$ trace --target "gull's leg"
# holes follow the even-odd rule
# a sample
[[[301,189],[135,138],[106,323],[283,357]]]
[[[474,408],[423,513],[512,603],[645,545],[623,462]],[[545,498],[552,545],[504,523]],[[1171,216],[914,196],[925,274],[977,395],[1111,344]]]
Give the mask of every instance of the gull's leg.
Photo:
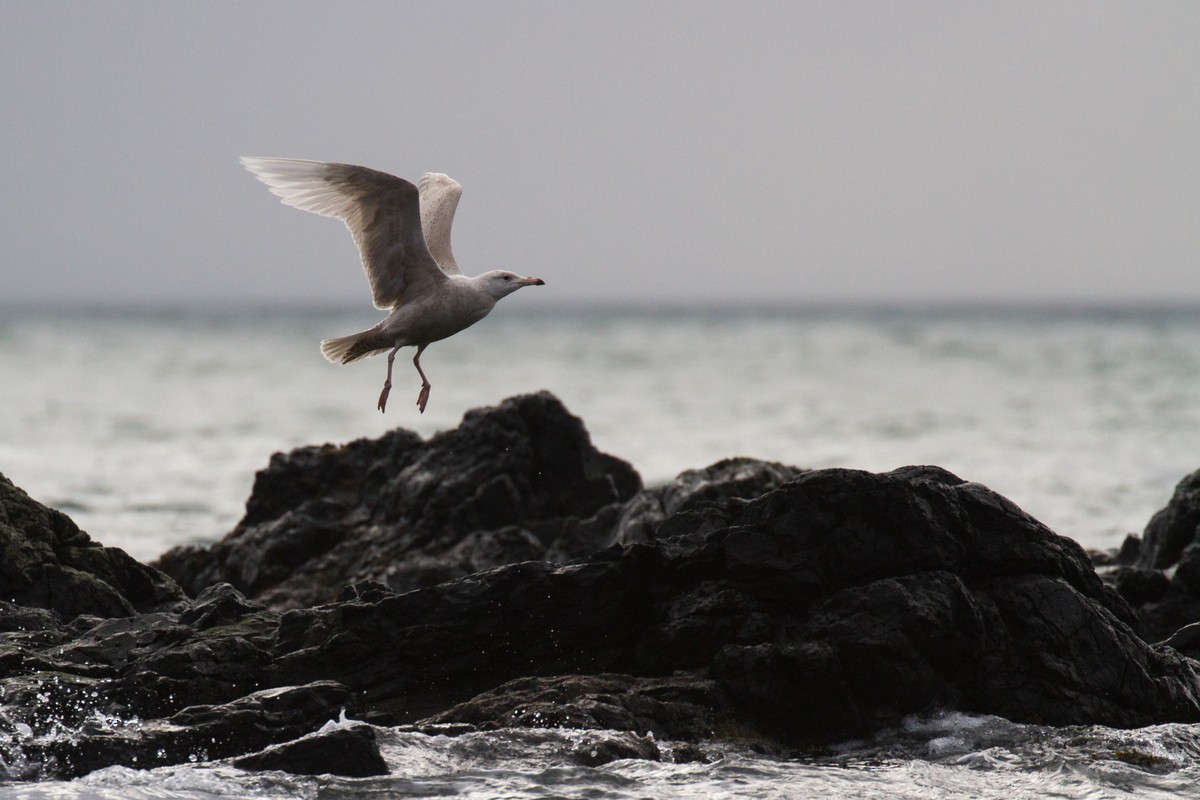
[[[378,401],[377,408],[383,413],[385,410],[386,403],[392,384],[391,378],[395,355],[402,345],[397,345],[389,352],[387,375],[383,388]]]
[[[415,366],[422,379],[422,387],[418,397],[417,404],[421,413],[425,410],[429,397],[431,386],[424,373],[419,362],[420,355],[427,345],[421,344],[418,348],[413,360]]]

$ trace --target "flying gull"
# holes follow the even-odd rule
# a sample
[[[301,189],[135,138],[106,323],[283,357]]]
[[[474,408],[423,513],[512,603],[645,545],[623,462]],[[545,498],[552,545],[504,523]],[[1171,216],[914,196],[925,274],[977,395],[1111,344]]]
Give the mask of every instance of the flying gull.
[[[394,358],[400,347],[417,346],[414,363],[423,383],[416,403],[423,414],[432,388],[418,360],[428,344],[444,339],[483,319],[500,299],[524,286],[545,285],[543,280],[496,269],[471,278],[462,274],[451,252],[451,226],[462,190],[460,183],[441,173],[428,173],[421,176],[419,189],[410,182],[389,174],[356,165],[267,157],[241,157],[241,163],[287,205],[344,221],[359,250],[376,308],[391,311],[387,317],[369,330],[321,342],[321,351],[330,362],[344,364],[389,350],[387,376],[376,407],[383,413],[390,390]]]

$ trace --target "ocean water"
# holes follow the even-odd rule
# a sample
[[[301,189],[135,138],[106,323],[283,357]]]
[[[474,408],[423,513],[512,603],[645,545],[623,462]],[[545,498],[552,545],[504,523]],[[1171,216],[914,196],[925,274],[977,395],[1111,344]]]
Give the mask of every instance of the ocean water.
[[[586,422],[596,446],[630,461],[650,484],[728,456],[749,455],[810,467],[840,466],[879,470],[915,463],[934,463],[1000,491],[1057,531],[1094,548],[1115,547],[1165,503],[1179,478],[1200,467],[1200,309],[946,309],[654,310],[586,309],[546,312],[514,300],[464,334],[428,348],[422,362],[434,386],[426,415],[413,407],[420,383],[405,351],[398,360],[388,414],[374,410],[386,365],[380,357],[344,367],[324,363],[317,342],[374,324],[372,313],[333,310],[147,311],[0,310],[0,471],[36,498],[66,511],[95,538],[147,560],[179,542],[213,540],[231,529],[240,516],[256,470],[276,451],[311,443],[343,442],[403,426],[427,435],[456,425],[465,411],[522,392],[550,389]],[[1170,725],[1128,731],[1019,725],[995,718],[945,714],[802,758],[778,759],[735,744],[713,749],[706,763],[628,761],[583,768],[570,756],[597,734],[577,731],[501,731],[450,738],[380,730],[389,776],[361,780],[245,773],[223,764],[194,764],[144,771],[113,767],[71,782],[2,783],[8,765],[0,764],[0,798],[462,798],[997,798],[1183,798],[1200,796],[1200,726]]]
[[[867,742],[849,742],[819,753],[788,759],[760,755],[738,744],[711,749],[704,760],[672,764],[673,742],[657,743],[665,761],[621,760],[596,767],[580,766],[575,754],[588,751],[603,733],[544,729],[505,730],[450,737],[381,729],[376,733],[389,775],[362,779],[296,776],[276,772],[248,773],[220,763],[192,764],[146,770],[112,767],[73,781],[0,785],[0,798],[7,800],[207,800],[218,798],[259,798],[275,800],[372,800],[376,798],[465,798],[473,800],[508,798],[594,798],[598,800],[824,800],[828,798],[898,798],[902,800],[1038,800],[1049,797],[1076,800],[1194,798],[1200,790],[1200,726],[1168,725],[1127,732],[1099,727],[1051,728],[1013,724],[1001,718],[950,714],[924,719],[913,718]]]
[[[648,484],[667,481],[680,471],[739,454],[810,467],[845,466],[879,471],[914,463],[936,464],[1001,492],[1055,530],[1093,548],[1115,547],[1167,501],[1177,480],[1200,466],[1200,310],[1043,309],[657,310],[580,309],[548,313],[514,298],[472,329],[428,348],[422,362],[434,386],[426,414],[414,408],[419,383],[408,348],[399,355],[388,413],[374,409],[386,368],[381,356],[343,367],[326,363],[316,348],[321,338],[357,331],[377,321],[373,312],[257,310],[233,311],[0,311],[0,471],[36,498],[66,511],[96,539],[149,560],[177,542],[216,540],[239,520],[254,476],[273,452],[313,443],[348,441],[403,426],[427,436],[457,424],[465,411],[522,392],[550,389],[584,420],[597,446],[634,464]]]

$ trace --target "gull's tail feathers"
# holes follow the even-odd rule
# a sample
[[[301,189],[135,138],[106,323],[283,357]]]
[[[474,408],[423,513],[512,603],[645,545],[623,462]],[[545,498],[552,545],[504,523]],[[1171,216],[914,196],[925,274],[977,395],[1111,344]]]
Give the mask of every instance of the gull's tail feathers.
[[[325,358],[332,363],[346,364],[391,349],[389,345],[380,346],[377,340],[371,339],[374,329],[341,337],[323,340],[321,344],[321,351]]]

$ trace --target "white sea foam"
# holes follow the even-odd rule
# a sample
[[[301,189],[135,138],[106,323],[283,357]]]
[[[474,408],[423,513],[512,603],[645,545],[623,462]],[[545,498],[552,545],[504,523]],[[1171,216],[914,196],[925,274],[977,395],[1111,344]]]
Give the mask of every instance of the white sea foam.
[[[1002,800],[1032,800],[1048,797],[1087,799],[1125,797],[1176,799],[1194,797],[1200,770],[1196,765],[1197,726],[1167,725],[1126,732],[1099,727],[1054,729],[1008,723],[991,717],[946,716],[884,732],[850,752],[786,759],[759,755],[743,747],[702,745],[713,758],[683,763],[629,759],[594,767],[579,766],[571,754],[606,736],[600,731],[538,730],[502,730],[449,737],[381,730],[381,749],[389,765],[390,775],[363,779],[244,772],[219,762],[141,770],[113,766],[71,782],[24,783],[0,787],[0,798],[87,800],[336,797],[350,800],[383,797],[493,798],[600,797],[616,800],[651,797],[667,800],[725,800],[759,798],[807,800],[829,797]],[[966,753],[931,753],[929,743],[950,732],[962,738]]]
[[[713,312],[539,314],[520,304],[429,350],[422,361],[435,387],[425,416],[413,407],[420,382],[405,360],[398,359],[393,401],[386,416],[374,410],[385,367],[378,358],[340,368],[324,363],[316,342],[373,322],[369,314],[262,311],[251,313],[50,313],[9,310],[0,315],[0,369],[6,388],[0,410],[0,470],[37,499],[64,509],[96,538],[147,560],[177,542],[219,538],[239,519],[254,476],[273,452],[309,443],[342,442],[404,426],[426,435],[457,425],[464,411],[521,392],[550,389],[584,420],[599,448],[630,461],[651,484],[733,454],[763,457],[809,467],[846,466],[880,471],[911,463],[934,463],[1004,494],[1058,531],[1092,547],[1114,547],[1165,503],[1179,478],[1200,466],[1200,312]]]

